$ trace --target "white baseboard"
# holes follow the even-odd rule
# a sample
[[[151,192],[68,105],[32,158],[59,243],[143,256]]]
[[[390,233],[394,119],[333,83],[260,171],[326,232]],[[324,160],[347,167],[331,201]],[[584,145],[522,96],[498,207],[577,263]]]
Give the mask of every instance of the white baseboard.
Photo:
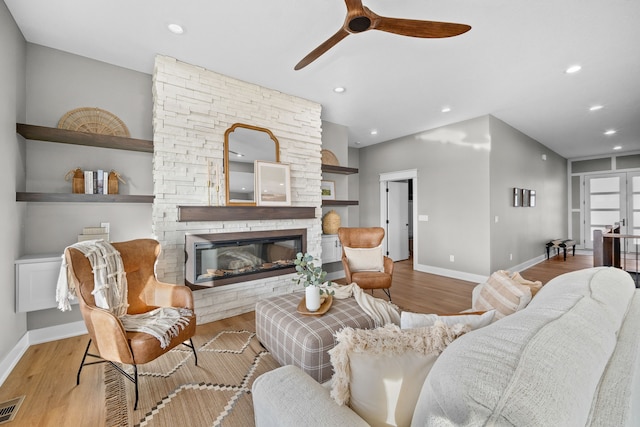
[[[28,336],[29,333],[27,331],[17,343],[14,347],[9,353],[0,363],[0,385],[2,385],[8,376],[29,347]]]
[[[27,350],[32,345],[53,341],[80,335],[87,334],[87,330],[84,321],[75,322],[27,331],[5,358],[0,363],[0,386],[1,386]]]
[[[447,269],[427,265],[419,264],[414,264],[415,270],[427,273],[448,277],[471,282],[482,283],[487,280],[488,276],[479,275],[470,273]]]
[[[546,255],[541,255],[537,257],[520,264],[510,267],[508,270],[512,272],[519,272],[527,269],[541,262],[546,260]]]

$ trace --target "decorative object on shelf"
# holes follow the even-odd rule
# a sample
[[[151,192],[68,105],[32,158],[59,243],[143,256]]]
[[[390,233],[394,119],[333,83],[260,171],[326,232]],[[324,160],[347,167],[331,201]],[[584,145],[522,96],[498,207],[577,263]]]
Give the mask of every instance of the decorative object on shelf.
[[[302,284],[305,288],[305,306],[309,312],[317,312],[321,305],[321,295],[325,294],[329,295],[333,295],[334,291],[321,290],[320,285],[324,283],[327,273],[320,267],[315,267],[313,256],[307,253],[298,252],[294,261],[297,277],[293,279],[297,284]],[[326,285],[331,286],[331,282],[329,280]]]
[[[123,121],[111,112],[95,107],[82,107],[70,111],[64,114],[58,123],[58,128],[76,131],[126,137],[130,137],[130,133],[127,127]]]
[[[322,200],[334,200],[336,199],[335,192],[335,181],[323,180],[321,182],[321,190]]]
[[[338,230],[341,225],[341,218],[339,214],[334,210],[330,210],[328,213],[323,216],[322,221],[322,229],[324,234],[337,234]]]
[[[255,174],[256,204],[260,206],[291,206],[290,176],[290,165],[288,164],[271,162],[256,160],[254,166]]]
[[[325,149],[322,149],[321,151],[322,161],[321,159],[322,164],[328,165],[339,166],[339,162],[337,158],[334,153],[329,150]]]
[[[85,192],[84,181],[84,174],[81,168],[77,168],[69,171],[65,176],[66,181],[72,180],[72,193],[81,194]]]
[[[125,180],[122,177],[120,173],[114,170],[109,171],[108,180],[108,194],[118,194],[119,192],[119,185],[118,181],[123,182],[121,183],[126,184]]]
[[[212,187],[215,194],[215,205],[219,207],[220,203],[220,168],[218,163],[216,163],[212,173],[212,166],[215,162],[207,160],[207,190],[208,206],[212,206],[211,199],[211,195]]]

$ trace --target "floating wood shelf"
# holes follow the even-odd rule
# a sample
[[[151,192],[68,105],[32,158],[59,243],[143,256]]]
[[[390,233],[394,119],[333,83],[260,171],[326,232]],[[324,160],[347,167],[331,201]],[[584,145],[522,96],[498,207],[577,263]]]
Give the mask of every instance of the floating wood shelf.
[[[16,201],[35,202],[60,202],[103,203],[153,203],[154,195],[136,195],[114,194],[107,195],[101,194],[86,194],[64,193],[48,193],[26,192],[16,192]]]
[[[284,206],[280,207],[268,206],[178,206],[178,222],[199,221],[223,221],[246,220],[281,219],[311,219],[316,217],[315,211],[316,207],[296,207]]]
[[[17,132],[25,138],[31,140],[36,140],[104,148],[108,148],[153,153],[153,141],[124,137],[104,135],[93,133],[74,131],[63,129],[17,123],[16,128]]]
[[[360,171],[356,168],[345,167],[325,164],[322,164],[321,167],[323,173],[343,174],[344,175],[355,174],[359,172]]]
[[[323,200],[322,202],[322,206],[356,206],[360,203],[359,202],[355,200]]]

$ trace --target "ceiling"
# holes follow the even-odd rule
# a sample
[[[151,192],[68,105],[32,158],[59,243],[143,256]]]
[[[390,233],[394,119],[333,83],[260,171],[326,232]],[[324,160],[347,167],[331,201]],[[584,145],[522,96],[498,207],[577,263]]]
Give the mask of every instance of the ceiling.
[[[364,5],[381,16],[471,24],[472,30],[460,36],[446,39],[421,39],[374,31],[350,35],[304,69],[294,72],[296,63],[340,28],[347,14],[344,0],[240,0],[230,1],[194,0],[183,1],[155,0],[4,0],[27,41],[151,74],[156,53],[167,55],[226,75],[321,103],[322,119],[349,127],[349,146],[362,147],[490,113],[567,158],[610,154],[617,144],[623,152],[640,151],[640,2],[631,0],[364,0]],[[171,22],[184,26],[184,34],[175,36],[166,29]],[[580,63],[582,71],[566,75],[566,67]],[[343,94],[333,93],[336,86],[347,88]],[[596,103],[605,107],[598,111],[588,111]],[[611,128],[618,132],[608,137],[602,133]],[[446,106],[452,109],[447,114],[440,111]]]

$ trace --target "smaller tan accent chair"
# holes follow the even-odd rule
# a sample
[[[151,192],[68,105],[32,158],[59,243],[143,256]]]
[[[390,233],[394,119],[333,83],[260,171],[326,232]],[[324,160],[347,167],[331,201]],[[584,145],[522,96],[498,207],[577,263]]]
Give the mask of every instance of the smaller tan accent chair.
[[[197,366],[197,355],[192,339],[196,330],[196,315],[192,314],[187,325],[171,338],[166,347],[162,348],[159,339],[147,333],[126,331],[118,317],[109,311],[98,307],[93,294],[94,286],[94,275],[90,262],[80,250],[73,248],[66,248],[64,256],[69,269],[69,280],[73,282],[81,311],[90,338],[77,374],[78,385],[83,366],[106,362],[112,365],[135,385],[135,402],[134,409],[137,409],[138,397],[138,378],[137,365],[150,362],[180,344],[184,344],[193,350],[195,362]],[[111,244],[120,253],[127,281],[128,307],[127,314],[139,314],[149,312],[159,307],[187,308],[193,312],[194,305],[191,289],[187,287],[159,282],[155,275],[154,266],[161,249],[160,243],[152,239],[140,239]],[[134,375],[130,375],[113,362],[133,365]],[[98,355],[88,353],[92,342],[98,350]],[[94,362],[85,363],[87,356],[102,359]]]
[[[337,232],[342,246],[342,261],[347,282],[349,284],[355,282],[361,289],[382,289],[391,301],[390,288],[392,284],[392,276],[394,264],[390,258],[383,256],[381,245],[385,235],[384,229],[380,227],[340,227]]]

